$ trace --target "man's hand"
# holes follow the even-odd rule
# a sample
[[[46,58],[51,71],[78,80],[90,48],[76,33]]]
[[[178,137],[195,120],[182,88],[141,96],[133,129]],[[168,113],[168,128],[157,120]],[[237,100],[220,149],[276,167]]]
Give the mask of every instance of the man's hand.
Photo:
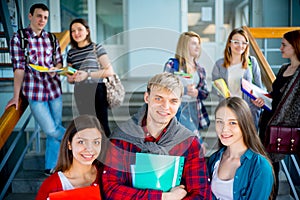
[[[7,104],[5,108],[6,109],[8,109],[10,106],[15,105],[17,111],[18,109],[19,104],[18,106],[19,100],[19,98],[12,98]]]
[[[177,186],[171,189],[170,192],[166,192],[162,193],[162,200],[179,200],[183,199],[186,195],[187,193],[185,189],[184,190],[185,186],[183,185],[179,185],[181,186]]]

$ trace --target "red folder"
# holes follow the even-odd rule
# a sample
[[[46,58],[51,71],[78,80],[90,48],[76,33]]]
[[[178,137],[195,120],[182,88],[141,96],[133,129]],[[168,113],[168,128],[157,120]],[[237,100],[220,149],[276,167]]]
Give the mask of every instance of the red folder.
[[[52,193],[49,194],[49,199],[52,200],[75,200],[73,199],[80,200],[87,200],[85,199],[92,200],[101,200],[99,185],[91,186],[90,186],[79,188],[68,190],[61,191]]]

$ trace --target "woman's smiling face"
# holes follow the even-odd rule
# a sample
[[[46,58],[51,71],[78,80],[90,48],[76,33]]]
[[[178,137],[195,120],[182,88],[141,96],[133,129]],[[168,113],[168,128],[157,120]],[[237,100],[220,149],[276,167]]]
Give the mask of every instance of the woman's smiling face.
[[[83,165],[91,165],[95,159],[97,159],[100,153],[101,149],[101,138],[102,136],[98,129],[94,128],[87,128],[76,133],[72,140],[72,142],[68,144],[69,151],[70,150],[72,150],[73,158],[73,163],[75,162],[79,163]]]
[[[230,108],[226,107],[221,107],[216,113],[216,132],[218,137],[223,145],[228,146],[235,145],[239,145],[244,143],[242,131],[241,132],[237,118],[235,114]]]

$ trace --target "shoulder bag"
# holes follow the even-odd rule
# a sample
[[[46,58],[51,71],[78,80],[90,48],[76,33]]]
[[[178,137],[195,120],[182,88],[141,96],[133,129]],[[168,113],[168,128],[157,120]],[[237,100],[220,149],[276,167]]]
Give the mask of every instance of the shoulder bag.
[[[279,112],[280,109],[282,109],[283,104],[294,88],[294,87],[298,80],[299,82],[300,74],[300,72],[287,93],[281,101],[271,119],[268,124],[266,131],[266,137],[264,143],[267,153],[293,154],[295,154],[300,152],[300,129],[299,124],[294,127],[290,127],[278,125],[270,125],[270,123],[273,119],[275,115]]]
[[[114,75],[103,78],[103,81],[106,87],[107,95],[108,106],[110,109],[118,107],[121,105],[124,99],[125,95],[125,90],[123,85],[122,84],[120,79],[117,74],[114,74]],[[96,50],[96,46],[94,43],[94,53],[99,66],[99,69],[106,69],[102,67],[98,60]]]

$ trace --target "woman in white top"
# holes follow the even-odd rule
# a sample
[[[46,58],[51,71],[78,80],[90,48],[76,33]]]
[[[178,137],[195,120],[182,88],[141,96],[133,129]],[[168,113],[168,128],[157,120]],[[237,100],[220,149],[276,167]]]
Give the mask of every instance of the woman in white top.
[[[242,28],[237,28],[232,31],[229,35],[226,44],[224,52],[224,58],[219,59],[215,64],[212,73],[212,81],[222,78],[226,83],[229,89],[232,96],[237,96],[243,98],[248,104],[251,110],[254,122],[257,129],[261,110],[260,107],[262,107],[264,103],[262,99],[256,99],[254,103],[248,96],[242,93],[241,88],[241,77],[261,88],[262,87],[261,74],[257,61],[255,57],[249,56],[249,40],[246,32]],[[212,87],[212,93],[217,93],[221,100],[224,98]]]
[[[105,145],[107,140],[103,129],[96,117],[89,115],[81,115],[73,120],[66,131],[63,140],[61,141],[60,152],[57,164],[55,168],[55,173],[53,174],[44,181],[41,186],[36,197],[36,200],[44,200],[48,198],[50,193],[94,185],[98,187],[101,179],[100,175],[102,174],[102,164],[99,160],[103,159],[105,155]]]

